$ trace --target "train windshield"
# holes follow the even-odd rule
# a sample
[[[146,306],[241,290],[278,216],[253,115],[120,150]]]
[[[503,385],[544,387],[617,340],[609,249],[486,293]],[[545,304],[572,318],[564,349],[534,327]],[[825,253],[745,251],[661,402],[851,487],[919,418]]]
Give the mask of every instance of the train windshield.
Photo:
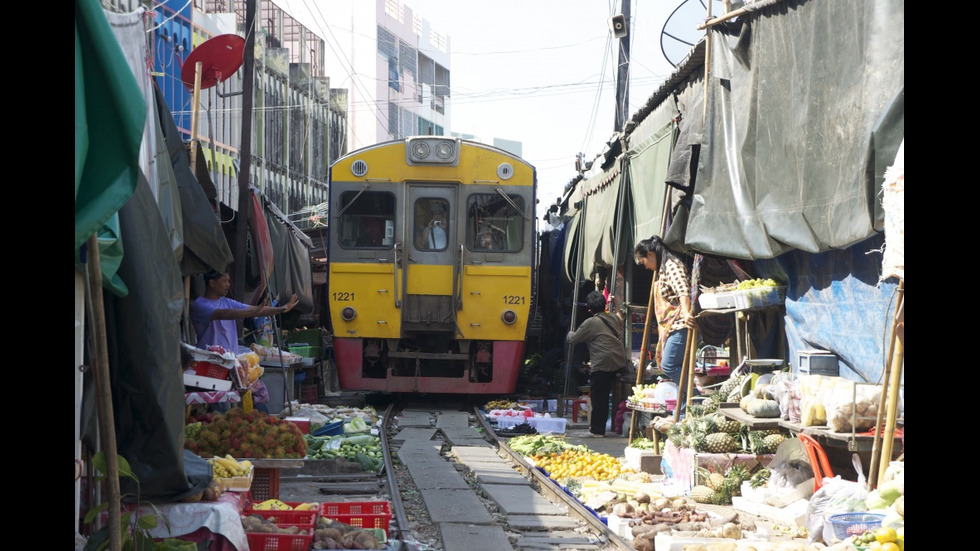
[[[446,249],[448,245],[450,212],[449,207],[449,201],[439,198],[423,198],[416,201],[414,209],[415,225],[416,230],[415,235],[416,247],[421,250],[440,251]]]
[[[394,244],[395,214],[395,196],[389,192],[365,191],[347,191],[341,194],[341,214],[338,221],[340,226],[340,244],[345,248],[380,248],[389,247]]]
[[[467,200],[466,237],[470,249],[476,251],[493,251],[516,252],[522,249],[524,237],[524,218],[521,213],[524,208],[524,199],[517,195],[509,195],[510,202],[496,193],[479,193],[470,195]]]

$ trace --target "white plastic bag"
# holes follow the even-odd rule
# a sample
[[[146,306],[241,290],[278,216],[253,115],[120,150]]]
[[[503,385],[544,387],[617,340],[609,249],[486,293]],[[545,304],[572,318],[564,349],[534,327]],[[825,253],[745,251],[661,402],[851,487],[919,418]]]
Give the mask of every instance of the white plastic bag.
[[[795,438],[785,440],[779,445],[773,458],[768,467],[770,474],[768,486],[775,488],[793,489],[802,482],[812,478],[812,469],[802,443]]]
[[[865,503],[868,491],[859,456],[855,452],[852,456],[852,461],[858,474],[858,482],[843,480],[839,475],[832,478],[824,478],[823,485],[810,499],[807,510],[806,525],[811,543],[822,542],[829,545],[838,541],[829,518],[834,515],[842,513],[867,511]]]

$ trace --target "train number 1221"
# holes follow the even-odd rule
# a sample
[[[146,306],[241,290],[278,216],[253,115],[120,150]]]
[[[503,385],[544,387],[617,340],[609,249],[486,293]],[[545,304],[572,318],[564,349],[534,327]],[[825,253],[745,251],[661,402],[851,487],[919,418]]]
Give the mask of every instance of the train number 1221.
[[[525,297],[517,295],[506,295],[502,298],[504,298],[504,303],[510,305],[519,305],[525,304]]]
[[[352,302],[354,299],[354,292],[333,292],[333,300],[339,302]]]

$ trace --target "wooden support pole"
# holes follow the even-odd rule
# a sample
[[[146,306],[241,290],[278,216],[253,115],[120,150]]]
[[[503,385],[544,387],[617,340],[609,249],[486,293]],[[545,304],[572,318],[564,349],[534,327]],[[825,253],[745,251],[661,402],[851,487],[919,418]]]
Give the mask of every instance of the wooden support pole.
[[[103,283],[97,237],[94,233],[87,241],[89,292],[91,298],[92,330],[92,361],[100,444],[106,460],[106,480],[108,516],[109,551],[119,551],[122,545],[121,516],[121,495],[114,419],[108,361],[108,350],[102,287]]]
[[[887,408],[887,416],[884,431],[882,435],[882,447],[881,460],[876,481],[883,480],[887,468],[891,460],[894,443],[894,432],[897,419],[898,401],[901,383],[901,376],[904,364],[904,340],[903,336],[904,318],[904,278],[900,283],[898,289],[899,300],[893,324],[893,332],[895,336],[895,345],[890,364],[890,369]],[[877,426],[875,430],[881,430]]]
[[[657,278],[654,277],[651,283],[642,339],[640,353],[640,363],[637,367],[636,385],[642,384],[645,367],[646,359],[649,353],[649,339],[651,319],[655,318],[654,311],[654,303]],[[632,442],[637,421],[637,416],[635,411],[631,418],[629,437],[629,441]]]

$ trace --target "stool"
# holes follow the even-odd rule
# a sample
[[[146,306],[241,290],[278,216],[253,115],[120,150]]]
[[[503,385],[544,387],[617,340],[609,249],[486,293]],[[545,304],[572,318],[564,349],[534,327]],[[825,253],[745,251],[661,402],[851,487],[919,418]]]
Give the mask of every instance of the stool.
[[[564,395],[559,397],[557,408],[557,413],[559,417],[564,417],[565,413],[565,409],[570,403],[572,410],[571,414],[573,422],[577,423],[582,404],[587,404],[586,419],[590,419],[590,398],[586,397],[572,396]]]
[[[814,477],[814,492],[820,489],[824,477],[833,478],[834,474],[830,466],[828,457],[820,444],[812,437],[799,432],[798,437],[802,443],[805,451],[810,462]]]

